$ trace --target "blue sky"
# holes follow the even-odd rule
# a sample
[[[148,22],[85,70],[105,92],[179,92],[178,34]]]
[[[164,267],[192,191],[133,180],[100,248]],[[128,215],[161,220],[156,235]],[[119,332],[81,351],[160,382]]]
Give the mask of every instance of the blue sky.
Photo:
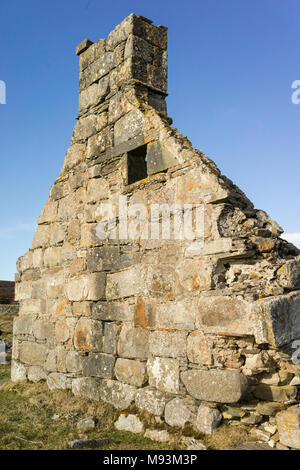
[[[300,0],[194,0],[185,2],[173,0],[132,1],[68,0],[17,0],[0,4],[1,30],[0,80],[5,81],[7,88],[7,105],[0,105],[0,145],[1,167],[0,203],[1,211],[0,240],[0,279],[13,279],[16,259],[30,248],[37,218],[47,198],[50,187],[60,172],[78,111],[78,59],[75,53],[75,46],[86,37],[94,41],[105,36],[131,12],[145,16],[169,28],[169,86],[168,109],[176,127],[198,147],[217,163],[222,172],[236,183],[259,208],[266,210],[288,233],[293,234],[295,243],[300,244],[300,212],[299,195],[300,147],[299,142],[300,106],[292,103],[292,82],[300,78],[299,54]]]

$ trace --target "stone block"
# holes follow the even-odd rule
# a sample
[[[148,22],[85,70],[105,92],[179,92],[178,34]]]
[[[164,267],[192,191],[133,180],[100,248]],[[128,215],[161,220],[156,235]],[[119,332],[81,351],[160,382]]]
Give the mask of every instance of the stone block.
[[[155,357],[148,360],[147,363],[147,371],[149,378],[149,385],[156,388],[162,392],[171,393],[179,393],[179,365],[178,361],[174,359],[166,358]]]
[[[157,305],[155,319],[155,328],[170,328],[178,330],[193,330],[195,326],[195,314],[196,314],[194,301],[191,299],[187,301],[181,300],[174,302],[168,302]]]
[[[67,283],[66,289],[67,295],[69,300],[74,301],[80,301],[91,300],[95,301],[100,300],[105,298],[105,293],[106,275],[103,273],[95,273],[87,275],[82,275],[69,279]]]
[[[103,379],[101,382],[100,391],[100,398],[104,401],[111,404],[115,407],[121,409],[125,409],[129,407],[129,406],[134,400],[136,392],[136,387],[126,384],[118,382],[114,380],[107,380]]]
[[[262,383],[257,385],[254,391],[254,394],[256,398],[267,401],[284,402],[296,398],[297,394],[297,387],[288,385],[284,386],[276,386]]]
[[[151,333],[149,339],[149,347],[150,353],[154,356],[170,357],[173,358],[186,357],[186,338],[187,334],[184,332],[177,331],[173,332],[156,330]]]
[[[121,414],[117,420],[114,425],[117,430],[122,431],[127,431],[135,433],[142,433],[144,428],[142,423],[139,418],[135,415],[130,414],[128,415]]]
[[[297,257],[296,259],[286,262],[282,267],[277,270],[277,276],[281,286],[285,288],[293,290],[300,289],[300,257]]]
[[[115,357],[111,355],[105,354],[100,354],[90,353],[88,357],[82,359],[82,367],[83,375],[89,377],[89,376],[93,377],[97,377],[110,379],[113,378],[114,372]]]
[[[109,247],[103,246],[105,247],[98,247],[93,249],[88,253],[87,260],[87,267],[88,271],[92,272],[103,271],[117,270],[120,262],[120,255],[119,248],[114,246],[107,246]]]
[[[278,347],[285,345],[300,337],[300,318],[299,314],[300,304],[300,292],[298,291],[288,294],[260,300],[252,304],[252,316],[255,320],[254,330],[256,341],[259,343],[268,343],[273,346]]]
[[[135,403],[137,407],[146,411],[156,416],[163,416],[167,399],[166,395],[157,390],[150,387],[146,387],[137,390],[135,398]]]
[[[134,109],[118,120],[115,124],[114,129],[115,145],[119,145],[143,133],[143,115],[141,111],[137,109]]]
[[[119,325],[112,323],[108,322],[104,322],[104,329],[103,348],[103,352],[109,354],[116,354],[117,349],[117,345],[118,335],[120,329]]]
[[[90,202],[97,202],[108,198],[109,190],[108,181],[103,178],[93,178],[95,179],[91,179],[88,181],[87,192],[87,201]]]
[[[181,378],[189,394],[195,398],[203,401],[221,403],[236,403],[241,399],[247,390],[248,382],[246,377],[237,370],[220,370],[214,369],[212,370],[189,370],[181,372]]]
[[[26,380],[27,376],[27,371],[26,367],[22,364],[14,360],[13,359],[11,366],[11,378],[12,382],[17,382],[19,381]]]
[[[144,328],[140,327],[134,327],[129,324],[124,324],[121,329],[118,345],[118,352],[119,356],[125,358],[144,359],[148,358],[149,352],[149,331]]]
[[[248,302],[236,297],[228,296],[200,296],[198,302],[198,311],[196,317],[196,328],[203,331],[220,333],[249,335],[253,334],[253,322],[251,321],[250,310],[250,305]]]
[[[188,336],[187,341],[187,352],[188,360],[192,363],[203,365],[212,365],[213,361],[212,346],[213,346],[212,341],[205,335],[200,331],[194,331]]]
[[[46,380],[47,378],[47,374],[43,368],[38,366],[33,366],[28,368],[28,380],[32,382],[36,383],[42,380]]]
[[[142,293],[145,289],[145,276],[141,267],[133,267],[117,273],[111,274],[107,274],[106,299],[111,300],[128,297]]]
[[[147,155],[147,171],[149,175],[152,175],[173,167],[177,166],[179,163],[175,155],[161,144],[159,141],[157,141],[152,143],[152,145],[148,146]],[[161,86],[156,86],[157,89]]]
[[[280,443],[294,449],[300,449],[300,408],[298,407],[296,408],[291,408],[287,410],[281,412],[276,415],[276,423],[278,428]]]
[[[97,378],[91,378],[83,377],[81,378],[76,378],[72,380],[72,392],[75,396],[87,398],[98,401],[100,400],[101,379]]]
[[[204,434],[211,435],[214,430],[218,427],[222,419],[222,415],[218,409],[209,407],[205,405],[201,405],[198,410],[195,426],[198,431]]]
[[[74,334],[74,344],[76,349],[84,351],[96,352],[100,352],[102,350],[103,342],[103,330],[101,322],[90,318],[81,317],[77,323]]]
[[[115,369],[115,375],[118,381],[132,385],[138,387],[142,387],[146,383],[147,379],[146,368],[146,364],[137,360],[133,360],[118,358],[116,362]]]
[[[54,390],[58,389],[61,390],[70,389],[71,387],[71,381],[65,374],[61,373],[53,372],[54,373],[50,373],[47,377],[47,383],[48,387],[50,390]]]
[[[194,423],[196,417],[197,411],[197,407],[194,400],[190,397],[184,398],[178,398],[171,399],[166,405],[164,414],[166,423],[172,426],[184,427],[185,423]]]
[[[68,351],[67,355],[66,356],[66,368],[67,372],[76,373],[78,373],[82,371],[82,359],[80,355],[79,355],[77,351]]]
[[[45,362],[47,353],[46,345],[27,341],[24,341],[20,346],[20,360],[24,363],[33,366],[43,366]]]

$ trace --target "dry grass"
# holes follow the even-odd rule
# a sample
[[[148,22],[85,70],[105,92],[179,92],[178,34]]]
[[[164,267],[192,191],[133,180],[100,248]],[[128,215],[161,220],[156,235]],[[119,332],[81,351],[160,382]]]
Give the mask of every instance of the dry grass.
[[[111,406],[105,403],[74,397],[70,391],[61,390],[49,391],[46,384],[42,382],[37,384],[25,382],[14,383],[10,382],[10,365],[8,356],[8,362],[0,365],[0,450],[34,449],[49,450],[55,449],[59,450],[68,449],[69,441],[81,438],[83,433],[77,429],[77,422],[87,416],[93,416],[96,421],[96,429],[84,433],[88,439],[111,439],[114,443],[106,447],[107,450],[159,450],[180,449],[179,441],[182,435],[192,436],[204,442],[211,449],[228,449],[250,440],[246,426],[229,426],[224,424],[214,431],[212,437],[197,433],[190,425],[183,429],[177,428],[168,428],[172,437],[172,445],[155,442],[133,433],[116,431],[114,427],[114,422],[120,413]],[[147,428],[167,429],[164,423],[158,424],[153,416],[136,408],[133,404],[126,412],[131,413],[136,413]],[[1,339],[8,343],[12,342],[12,323],[13,315],[0,315],[0,329],[2,333]],[[56,415],[56,419],[52,418]]]

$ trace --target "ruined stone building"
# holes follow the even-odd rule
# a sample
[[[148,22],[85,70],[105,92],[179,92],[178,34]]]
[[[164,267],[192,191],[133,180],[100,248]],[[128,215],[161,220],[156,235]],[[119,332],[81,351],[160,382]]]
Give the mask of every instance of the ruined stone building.
[[[276,412],[297,403],[300,366],[291,358],[293,341],[300,338],[300,250],[280,238],[283,229],[262,210],[256,210],[241,190],[220,172],[214,163],[176,130],[167,114],[167,29],[132,13],[104,39],[94,43],[86,39],[76,48],[80,63],[79,96],[79,114],[61,172],[54,184],[39,219],[32,246],[18,262],[19,273],[16,277],[16,299],[20,304],[19,316],[15,319],[12,372],[12,380],[46,380],[50,388],[71,389],[75,395],[104,401],[124,410],[132,404],[159,417],[170,426],[184,426],[188,421],[200,431],[209,432],[222,420],[240,419],[247,424],[256,424],[272,418]],[[124,236],[124,226],[129,225],[133,215],[128,208],[128,218],[124,221],[124,213],[104,214],[102,209],[109,203],[118,209],[121,200],[129,205],[140,204],[151,214],[153,205],[163,204],[176,207],[187,204],[193,224],[196,219],[196,209],[202,207],[203,233],[194,239],[142,236],[132,237]],[[299,421],[299,407],[280,413],[276,423],[281,426],[281,441],[293,447],[297,438],[283,438],[286,413],[293,414],[295,423]],[[106,238],[99,235],[106,223]],[[171,224],[175,224],[176,213],[171,213]],[[162,227],[164,218],[158,215],[157,221]]]

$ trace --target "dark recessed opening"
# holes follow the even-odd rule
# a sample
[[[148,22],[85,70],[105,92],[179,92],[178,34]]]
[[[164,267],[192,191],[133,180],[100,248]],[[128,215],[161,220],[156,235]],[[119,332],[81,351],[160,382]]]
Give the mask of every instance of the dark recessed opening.
[[[144,145],[127,153],[128,177],[128,185],[133,183],[141,180],[147,177],[147,145]]]

